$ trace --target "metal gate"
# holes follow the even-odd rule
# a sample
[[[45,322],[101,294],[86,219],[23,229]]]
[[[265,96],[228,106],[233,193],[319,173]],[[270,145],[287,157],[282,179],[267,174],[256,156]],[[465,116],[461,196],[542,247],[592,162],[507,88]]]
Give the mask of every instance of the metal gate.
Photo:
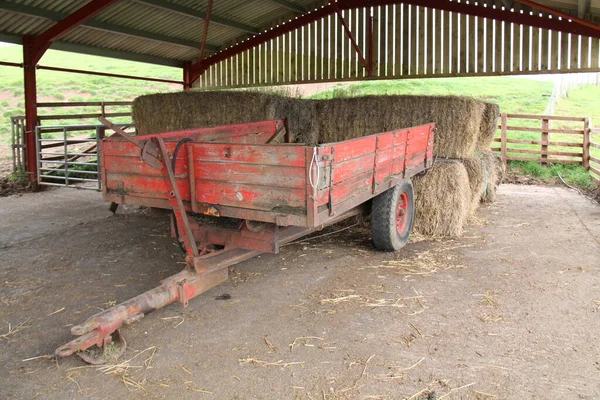
[[[101,190],[101,184],[98,161],[98,142],[104,138],[106,129],[105,125],[55,125],[51,126],[36,126],[36,139],[38,179],[38,184],[43,185],[81,188],[86,189]],[[120,125],[124,128],[132,128],[131,124]]]

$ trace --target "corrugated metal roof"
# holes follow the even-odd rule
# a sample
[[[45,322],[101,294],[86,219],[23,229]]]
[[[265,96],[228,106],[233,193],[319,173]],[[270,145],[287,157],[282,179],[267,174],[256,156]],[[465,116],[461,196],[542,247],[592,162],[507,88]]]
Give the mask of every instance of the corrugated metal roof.
[[[86,53],[93,53],[95,47],[102,55],[114,50],[115,57],[124,52],[131,56],[155,57],[156,62],[179,65],[184,61],[194,60],[199,55],[199,45],[203,37],[204,21],[200,16],[207,10],[208,0],[120,0],[61,39],[60,48],[72,47],[75,52],[85,46]],[[214,0],[213,13],[207,43],[208,52],[224,48],[283,19],[293,18],[295,12],[285,6],[286,1],[274,0]],[[45,31],[57,21],[89,3],[89,0],[5,0],[0,3],[0,40],[11,40],[17,42],[22,35],[30,34],[34,35]],[[577,15],[579,0],[537,0],[542,4]],[[313,9],[326,1],[306,0],[286,0],[288,4],[307,10]],[[591,0],[585,17],[593,21],[600,17],[600,0]],[[502,2],[497,0],[488,2],[501,6]]]

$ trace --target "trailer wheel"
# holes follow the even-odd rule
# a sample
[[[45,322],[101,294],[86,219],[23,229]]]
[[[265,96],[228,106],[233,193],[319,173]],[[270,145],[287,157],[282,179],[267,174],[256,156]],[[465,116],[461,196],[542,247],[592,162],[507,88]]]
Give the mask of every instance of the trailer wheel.
[[[413,186],[409,179],[382,193],[373,199],[371,225],[372,223],[372,238],[374,246],[378,249],[386,251],[397,251],[407,244],[410,232],[413,224],[414,208],[414,201]]]

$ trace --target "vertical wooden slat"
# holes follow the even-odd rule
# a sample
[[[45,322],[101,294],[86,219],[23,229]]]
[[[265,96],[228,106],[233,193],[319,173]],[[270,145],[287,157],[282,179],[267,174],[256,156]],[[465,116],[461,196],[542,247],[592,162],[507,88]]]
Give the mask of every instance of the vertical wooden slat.
[[[495,67],[494,72],[501,73],[503,69],[503,60],[502,56],[503,42],[502,42],[504,30],[503,26],[504,22],[499,21],[495,21],[495,40],[494,44],[495,54]]]
[[[541,151],[542,153],[541,158],[541,162],[542,166],[547,166],[547,161],[548,157],[547,153],[548,149],[549,134],[548,130],[550,125],[549,120],[550,119],[544,118],[541,122],[542,124],[541,141],[547,144],[542,144],[541,147]]]
[[[548,70],[550,66],[549,59],[551,51],[551,47],[549,42],[550,38],[550,31],[545,29],[541,29],[539,33],[540,37],[540,48],[541,52],[540,63],[540,68],[543,72]]]
[[[477,20],[477,31],[474,33],[477,38],[477,67],[476,69],[477,73],[482,73],[485,68],[485,44],[487,36],[485,35],[486,21],[484,18],[478,17]]]
[[[402,9],[403,5],[401,3],[394,5],[394,22],[395,26],[394,39],[394,76],[401,76],[402,72],[402,53],[403,49],[402,34]]]
[[[486,29],[485,44],[486,48],[485,51],[485,55],[484,68],[486,73],[492,72],[494,70],[493,57],[494,53],[494,49],[493,45],[494,37],[493,29],[495,21],[489,18],[486,18]]]
[[[565,71],[569,69],[569,63],[570,59],[569,46],[572,42],[569,34],[563,32],[560,39],[561,43],[560,54],[560,70]]]
[[[579,44],[581,36],[572,34],[570,36],[570,41],[571,45],[570,50],[570,70],[578,69],[580,64],[580,59],[581,59],[579,48]],[[583,67],[583,62],[581,64]]]
[[[365,33],[365,8],[360,8],[356,11],[358,12],[357,23],[357,39],[359,46],[361,49],[364,57],[366,58]],[[362,77],[366,76],[366,71],[364,66],[359,63],[357,70],[357,77]]]
[[[402,75],[406,76],[410,74],[410,45],[411,41],[410,34],[411,36],[410,22],[411,24],[410,16],[411,6],[407,4],[402,4],[403,12],[403,16],[402,29],[403,33],[402,40]]]
[[[539,33],[540,29],[536,27],[531,27],[531,53],[530,57],[531,65],[531,71],[538,71],[541,69],[539,55],[539,50],[540,48],[539,43],[540,37]]]
[[[468,16],[468,29],[467,33],[468,37],[468,70],[469,74],[474,74],[476,70],[477,56],[476,38],[478,33],[477,30],[477,24],[476,22],[477,18],[473,16]]]
[[[517,24],[514,24],[513,29],[513,42],[511,47],[512,51],[512,63],[511,70],[514,72],[520,71],[521,65],[522,38],[521,31],[521,25]]]
[[[344,50],[346,55],[344,65],[344,77],[348,78],[353,76],[352,72],[356,67],[352,65],[356,60],[356,53],[352,45],[352,42],[349,36],[344,32]],[[354,37],[355,31],[353,28],[353,19],[351,14],[353,10],[344,10],[343,14],[346,22]]]
[[[329,75],[329,79],[332,80],[336,77],[337,54],[336,35],[336,17],[337,16],[333,15],[329,17],[329,66],[328,71]]]
[[[427,33],[426,20],[427,8],[420,6],[419,9],[418,34],[417,57],[417,74],[422,76],[425,75],[426,61],[426,37]]]
[[[387,76],[391,78],[394,74],[395,46],[394,48],[395,25],[394,27],[395,13],[395,5],[390,5],[386,7],[387,40],[386,42],[387,50]]]
[[[259,81],[264,82],[266,82],[266,73],[265,69],[266,63],[266,55],[265,46],[266,45],[262,44],[258,46],[257,45],[258,56],[257,65],[258,63],[260,73],[260,77]]]
[[[244,69],[243,66],[243,54],[238,54],[237,56],[236,54],[237,63],[236,61],[237,67],[237,80],[238,86],[243,86]]]
[[[452,30],[453,28],[451,25],[453,20],[452,13],[445,11],[444,14],[444,35],[443,42],[444,40],[443,61],[443,73],[447,74],[451,73],[454,69],[452,65],[452,40],[453,34]]]
[[[419,31],[418,20],[420,13],[418,7],[414,6],[411,6],[411,19],[410,26],[411,30],[410,37],[411,42],[410,55],[410,75],[418,75],[418,44]]]
[[[255,53],[254,49],[250,49],[248,52],[248,84],[251,86],[255,84],[254,68],[255,64]]]
[[[323,56],[323,19],[318,20],[316,23],[315,46],[316,48],[316,64],[317,62],[316,71],[316,80],[323,80],[322,68]]]
[[[278,83],[280,83],[284,82],[285,75],[284,72],[284,68],[285,66],[284,61],[284,57],[286,48],[285,43],[285,35],[278,37],[278,51],[277,55],[278,65]]]
[[[330,79],[330,57],[329,52],[331,37],[330,39],[330,35],[329,16],[323,18],[322,37],[322,52],[323,56],[322,65],[322,79],[326,80]]]
[[[373,44],[372,42],[373,49],[372,53],[373,57],[373,72],[374,76],[379,76],[379,21],[380,23],[379,16],[378,7],[373,7]]]
[[[460,71],[460,64],[459,66],[460,58],[460,39],[459,18],[460,18],[458,13],[452,13],[452,48],[451,52],[452,62],[452,73],[455,74]]]
[[[523,32],[522,36],[523,42],[523,49],[522,53],[523,55],[522,64],[523,62],[522,69],[524,71],[531,71],[530,63],[531,61],[531,27],[523,25]]]
[[[344,77],[343,67],[344,60],[343,55],[343,51],[345,40],[342,23],[341,25],[340,21],[338,16],[334,15],[336,28],[336,78],[341,79]]]
[[[289,82],[298,82],[299,80],[297,74],[297,58],[298,60],[297,54],[298,50],[297,41],[297,30],[295,30],[290,33],[290,71]]]
[[[459,14],[460,34],[460,46],[459,73],[464,75],[467,71],[468,59],[470,58],[468,52],[468,34],[469,36],[468,27],[468,16],[464,14]]]
[[[309,31],[309,26],[307,25],[302,28],[302,49],[303,47],[302,54],[302,81],[309,81],[309,71],[310,73],[309,64],[310,57],[309,40],[310,36]]]
[[[267,42],[267,57],[266,61],[267,75],[267,79],[266,83],[271,84],[275,81],[276,77],[276,58],[275,49],[276,47],[275,42],[275,38]]]
[[[426,73],[429,75],[433,75],[434,71],[435,51],[434,47],[435,35],[435,30],[434,19],[435,9],[427,9],[427,48],[426,52],[427,56],[427,60]]]
[[[247,86],[251,84],[250,79],[250,51],[248,50],[243,53],[244,59],[244,69],[243,73],[244,85]]]
[[[316,81],[316,69],[317,65],[316,54],[316,30],[317,24],[318,23],[314,22],[309,25],[310,37],[310,69],[309,76],[311,81]]]
[[[238,78],[237,65],[237,56],[235,55],[230,58],[231,62],[230,66],[231,70],[231,85],[235,87],[236,86],[238,85],[237,78]]]
[[[559,68],[559,32],[555,31],[552,31],[551,34],[551,62],[550,69],[552,70],[556,70],[556,72]]]
[[[433,28],[435,32],[434,40],[435,56],[434,74],[441,74],[443,70],[442,57],[442,52],[443,38],[445,27],[442,28],[443,22],[443,17],[444,11],[433,9],[433,13],[435,16],[435,24]]]
[[[600,39],[596,38],[592,38],[591,41],[591,63],[590,67],[593,68],[597,68],[600,66],[599,63],[600,43]]]
[[[215,86],[220,87],[222,82],[221,81],[221,62],[220,62],[216,64],[216,73]]]
[[[590,68],[591,66],[589,61],[590,59],[590,38],[585,36],[581,36],[581,60],[580,64],[581,68]]]
[[[508,73],[508,72],[512,71],[512,56],[514,53],[515,46],[514,48],[512,41],[513,24],[509,22],[504,24],[504,73]]]
[[[383,7],[379,7],[379,50],[378,54],[379,64],[379,76],[384,78],[387,74],[387,69],[386,60],[387,52],[386,48],[387,40],[387,31],[386,6],[381,6]]]

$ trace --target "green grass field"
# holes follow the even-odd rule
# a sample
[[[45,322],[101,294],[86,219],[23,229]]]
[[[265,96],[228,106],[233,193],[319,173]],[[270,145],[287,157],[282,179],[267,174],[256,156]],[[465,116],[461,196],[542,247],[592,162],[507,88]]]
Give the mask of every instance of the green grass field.
[[[39,70],[37,88],[39,102],[88,101],[129,101],[142,94],[181,90],[181,85],[112,78],[88,75]],[[49,50],[42,59],[40,65],[122,74],[178,80],[182,80],[182,73],[180,69],[99,57]],[[23,70],[20,68],[0,66],[0,142],[10,142],[10,116],[24,115],[23,78]],[[0,47],[0,61],[22,63],[21,45]],[[55,114],[76,114],[98,112],[98,109],[78,107],[61,108],[43,108],[39,110],[40,115]],[[82,120],[71,120],[67,123],[79,124],[84,123],[96,123],[96,121]],[[127,110],[119,107],[113,107],[108,110],[116,112]],[[116,122],[126,122],[120,119]]]

